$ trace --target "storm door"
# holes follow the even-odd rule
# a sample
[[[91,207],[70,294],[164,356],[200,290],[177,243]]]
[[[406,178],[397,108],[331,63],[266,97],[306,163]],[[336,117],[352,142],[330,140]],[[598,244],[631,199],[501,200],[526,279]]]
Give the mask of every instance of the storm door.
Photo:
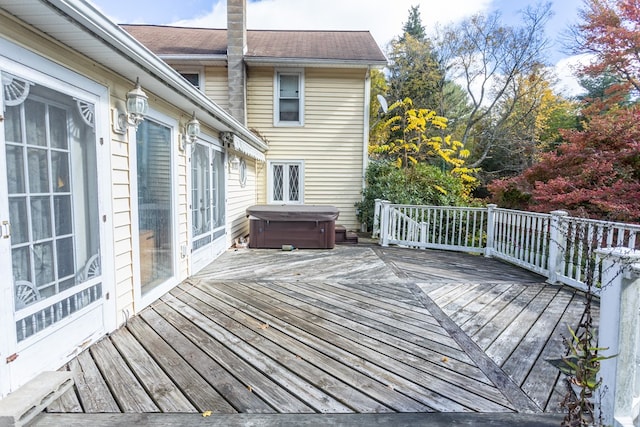
[[[22,76],[2,71],[2,120],[0,124],[0,168],[3,174],[0,184],[0,216],[3,225],[2,254],[11,253],[0,261],[4,280],[11,281],[11,305],[14,319],[8,346],[16,352],[9,356],[11,389],[40,369],[55,367],[56,362],[73,353],[76,347],[104,329],[102,309],[103,293],[97,175],[97,142],[94,117],[94,103],[32,81]]]
[[[192,273],[195,273],[212,261],[226,246],[225,238],[225,200],[224,167],[223,153],[216,147],[204,141],[198,141],[194,146],[191,155],[191,201],[192,251]]]

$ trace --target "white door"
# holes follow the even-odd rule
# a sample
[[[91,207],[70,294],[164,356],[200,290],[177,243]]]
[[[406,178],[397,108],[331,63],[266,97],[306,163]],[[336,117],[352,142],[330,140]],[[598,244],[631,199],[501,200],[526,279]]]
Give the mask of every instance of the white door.
[[[225,227],[225,208],[224,155],[218,148],[204,141],[199,141],[194,144],[191,156],[191,196],[190,200],[192,237],[192,261],[191,273],[196,273],[208,264],[226,248]]]
[[[0,243],[0,272],[0,294],[3,298],[0,329],[1,341],[0,396],[15,389],[43,370],[55,369],[104,332],[104,293],[101,266],[101,229],[99,209],[97,138],[95,128],[95,96],[22,66],[7,71],[0,62],[2,119],[0,125],[0,221],[3,228]]]

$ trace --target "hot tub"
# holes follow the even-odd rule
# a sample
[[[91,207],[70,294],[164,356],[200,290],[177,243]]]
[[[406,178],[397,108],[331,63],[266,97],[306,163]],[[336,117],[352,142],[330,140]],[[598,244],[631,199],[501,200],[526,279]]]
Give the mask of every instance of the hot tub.
[[[336,207],[320,205],[253,205],[245,211],[250,220],[250,233],[249,248],[276,248],[280,249],[285,245],[291,245],[296,248],[305,249],[332,249],[335,245],[335,222],[340,212]]]

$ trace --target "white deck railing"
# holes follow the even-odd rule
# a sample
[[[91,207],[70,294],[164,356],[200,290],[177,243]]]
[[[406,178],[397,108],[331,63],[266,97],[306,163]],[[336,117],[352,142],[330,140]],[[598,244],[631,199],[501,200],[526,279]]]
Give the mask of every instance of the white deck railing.
[[[618,247],[640,250],[640,225],[599,221],[568,216],[565,211],[555,211],[548,214],[501,209],[492,204],[484,208],[437,206],[399,205],[377,199],[374,218],[374,237],[379,237],[381,246],[396,245],[414,248],[427,248],[462,251],[473,253],[482,253],[486,256],[500,258],[544,276],[552,283],[559,282],[587,291],[586,280],[588,274],[594,274],[593,284],[601,283],[601,269],[588,269],[596,264],[588,257],[595,257],[595,250]]]
[[[593,286],[590,290],[600,296],[600,347],[609,348],[609,354],[618,356],[602,361],[603,391],[601,409],[606,425],[633,426],[640,414],[640,225],[610,222],[571,217],[565,211],[555,211],[547,214],[501,209],[492,204],[482,208],[400,205],[376,199],[374,218],[373,237],[378,237],[381,246],[398,245],[413,248],[428,248],[478,253],[505,260],[546,277],[549,283],[563,283],[587,292],[589,281]]]

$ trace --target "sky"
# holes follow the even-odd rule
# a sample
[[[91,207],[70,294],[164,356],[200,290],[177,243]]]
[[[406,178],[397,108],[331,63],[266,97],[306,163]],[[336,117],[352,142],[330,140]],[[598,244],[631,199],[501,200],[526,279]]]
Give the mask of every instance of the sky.
[[[391,39],[400,34],[411,6],[419,6],[422,22],[427,32],[439,25],[458,22],[474,14],[500,11],[505,23],[518,24],[520,11],[528,6],[536,6],[542,0],[298,0],[247,0],[247,28],[253,29],[328,30],[369,30],[384,52]],[[88,0],[116,23],[171,25],[216,28],[226,28],[226,0]],[[569,25],[577,22],[577,12],[585,0],[545,0],[551,3],[553,15],[547,26],[547,36],[551,42],[548,60],[555,66],[560,82],[559,89],[571,96],[579,91],[579,87],[571,75],[570,66],[578,62],[579,58],[569,57],[562,45],[562,37]]]

